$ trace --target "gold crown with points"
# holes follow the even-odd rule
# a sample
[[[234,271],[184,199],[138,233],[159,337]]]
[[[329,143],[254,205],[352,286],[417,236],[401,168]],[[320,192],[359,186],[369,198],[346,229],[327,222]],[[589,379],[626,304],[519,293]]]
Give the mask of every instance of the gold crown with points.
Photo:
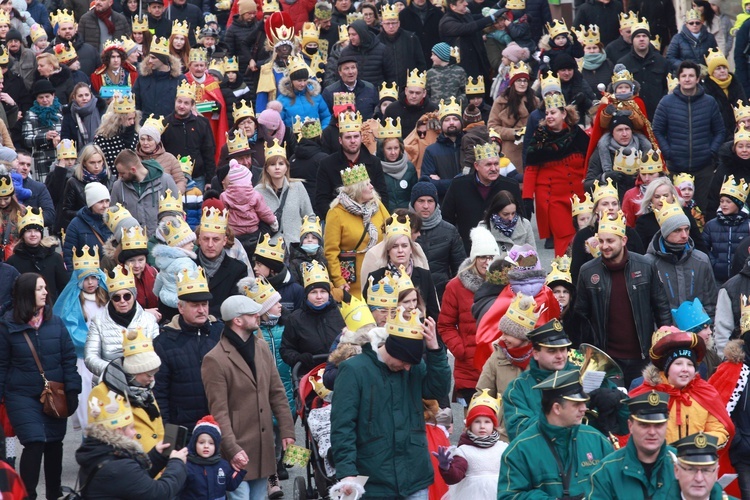
[[[74,60],[78,57],[75,47],[71,43],[59,43],[54,46],[53,51],[60,63],[66,64]]]
[[[307,70],[309,76],[311,72],[309,66],[305,62],[301,55],[297,54],[290,57],[288,64],[288,73],[286,73],[290,75],[297,71],[303,70]]]
[[[120,42],[122,49],[126,54],[130,53],[137,48],[137,44],[131,39],[129,38],[125,35],[123,35],[120,40]]]
[[[455,96],[450,96],[450,103],[446,103],[442,98],[439,104],[438,116],[439,120],[441,120],[450,115],[455,115],[461,118],[461,104],[456,100]]]
[[[300,239],[302,239],[304,235],[308,233],[312,233],[318,235],[323,235],[322,227],[320,222],[320,218],[314,215],[310,216],[306,215],[303,218],[301,227],[300,228]]]
[[[76,24],[74,12],[67,9],[60,9],[50,15],[50,21],[52,26],[58,25],[64,23],[69,23]]]
[[[674,77],[670,74],[669,75],[668,73],[666,78],[667,82],[668,93],[672,93],[677,87],[679,85],[679,81],[678,78]]]
[[[136,287],[135,282],[135,278],[130,267],[125,267],[122,265],[117,265],[114,269],[107,274],[107,288],[110,294],[113,294],[118,291],[126,289],[133,289]]]
[[[308,380],[315,392],[321,399],[325,399],[331,392],[328,388],[326,388],[323,382],[323,375],[325,371],[325,368],[320,368],[316,373],[308,376]]]
[[[391,215],[391,223],[387,225],[385,229],[386,237],[393,237],[402,235],[411,238],[412,233],[410,225],[410,219],[409,215],[402,216],[405,218],[405,222],[401,223],[399,220],[399,215],[395,213]]]
[[[268,145],[264,146],[264,154],[266,160],[275,156],[280,156],[286,158],[287,156],[286,150],[283,144],[279,142],[278,138],[274,138],[272,145],[269,147]]]
[[[359,111],[355,112],[347,111],[349,112],[343,112],[339,114],[338,125],[339,123],[339,133],[342,134],[349,132],[361,132],[362,122],[362,117]]]
[[[601,41],[600,35],[600,31],[598,26],[593,24],[589,24],[587,29],[584,25],[580,25],[577,31],[574,27],[572,30],[580,44],[585,47],[585,46],[598,45]]]
[[[226,142],[229,155],[245,152],[250,150],[249,143],[244,131],[242,128],[236,128],[230,137],[230,132],[225,132]]]
[[[19,233],[25,228],[31,225],[38,226],[42,228],[44,227],[43,210],[42,208],[26,207],[26,213],[22,216],[19,215],[18,219],[17,228]]]
[[[706,66],[711,66],[711,61],[716,60],[720,61],[719,65],[723,65],[725,66],[728,64],[727,59],[723,52],[718,48],[709,48],[708,52],[705,56],[705,60]]]
[[[262,14],[271,14],[275,12],[280,12],[281,10],[280,6],[277,0],[263,0],[262,5]]]
[[[9,52],[6,46],[2,45],[4,46],[0,46],[0,65],[4,65],[9,64]]]
[[[275,288],[269,283],[265,277],[261,276],[257,276],[254,281],[250,281],[250,285],[246,285],[242,286],[242,293],[259,304],[263,304],[276,293]]]
[[[222,59],[211,59],[209,65],[208,70],[210,71],[214,71],[218,73],[223,77],[225,70],[224,64],[224,60]]]
[[[174,20],[172,24],[172,28],[171,33],[172,36],[182,36],[188,39],[189,35],[189,24],[186,19],[185,21]]]
[[[612,178],[608,178],[606,183],[601,182],[597,180],[594,183],[593,197],[592,198],[595,206],[601,199],[608,197],[613,197],[619,200],[619,197],[617,189],[613,184]]]
[[[628,13],[619,13],[619,29],[625,29],[632,28],[634,24],[639,20],[637,14],[631,11],[626,12]]]
[[[300,131],[302,138],[311,139],[319,137],[322,135],[322,128],[320,120],[317,118],[311,118],[307,117],[303,123]]]
[[[661,39],[659,34],[657,34],[651,41],[651,43],[656,51],[661,51]]]
[[[694,184],[694,176],[690,174],[686,173],[678,173],[680,174],[676,174],[673,178],[673,183],[675,187],[679,187],[682,183],[687,182]]]
[[[525,0],[508,0],[505,5],[506,8],[512,10],[525,10],[526,6],[526,4]]]
[[[362,300],[352,295],[350,302],[342,301],[340,312],[344,319],[346,326],[350,331],[355,332],[364,326],[377,324],[367,304]]]
[[[327,270],[324,265],[320,264],[316,259],[311,262],[307,262],[302,264],[303,282],[303,287],[305,288],[316,283],[330,283],[329,275]],[[256,254],[258,253],[256,249]]]
[[[386,5],[382,8],[381,13],[381,20],[384,21],[389,20],[387,21],[399,20],[399,10],[395,5]]]
[[[177,293],[178,297],[197,293],[209,293],[209,287],[206,275],[204,269],[199,265],[196,270],[191,272],[187,269],[184,269],[176,274],[177,280]]]
[[[750,105],[745,105],[742,100],[737,99],[737,105],[733,109],[735,120],[737,123],[745,119],[750,118]]]
[[[223,62],[224,66],[224,73],[233,72],[239,72],[239,63],[237,57],[225,57]]]
[[[650,37],[650,26],[646,18],[642,17],[640,20],[632,24],[631,29],[631,33],[633,33],[639,30],[644,30],[648,32],[648,33]]]
[[[405,318],[404,313],[407,311],[400,305],[393,316],[387,319],[385,328],[388,335],[414,340],[423,340],[423,332],[420,320],[420,313],[418,309],[412,310],[408,319]]]
[[[132,21],[132,32],[136,33],[149,31],[148,22],[148,17],[145,15],[141,16],[135,15]]]
[[[225,235],[227,226],[227,209],[221,210],[214,207],[204,207],[202,213],[200,224],[201,231]]]
[[[551,93],[544,96],[544,102],[545,108],[549,109],[556,108],[564,108],[566,105],[565,96],[561,93]]]
[[[285,256],[285,248],[283,236],[278,237],[275,244],[271,244],[271,236],[268,234],[264,234],[257,244],[254,254],[259,256],[283,263]]]
[[[248,105],[244,98],[240,102],[240,106],[237,106],[236,101],[233,105],[233,110],[232,115],[235,123],[245,118],[255,117],[254,107],[253,109],[252,100]]]
[[[702,15],[700,11],[696,9],[691,9],[686,12],[685,16],[685,20],[686,22],[695,21],[703,21],[703,19]]]
[[[476,162],[492,158],[499,158],[500,154],[499,150],[496,144],[492,142],[486,142],[488,143],[479,144],[475,145],[473,149]]]
[[[113,206],[111,206],[107,209],[106,216],[106,223],[110,231],[114,231],[121,222],[128,218],[133,218],[130,212],[127,208],[123,207],[121,203],[117,203]]]
[[[302,27],[301,34],[301,46],[303,47],[310,43],[319,43],[320,30],[317,25],[313,22],[305,22]]]
[[[160,133],[158,134],[163,134],[165,130],[167,125],[164,121],[164,116],[155,117],[153,113],[144,121],[143,127],[149,126],[154,128]]]
[[[626,235],[626,226],[624,213],[619,209],[615,217],[608,214],[603,214],[599,221],[598,228],[598,234],[603,232],[623,237]]]
[[[342,178],[342,182],[344,186],[348,186],[356,184],[360,182],[370,181],[369,174],[365,166],[365,165],[360,163],[353,166],[354,167],[349,167],[341,171],[340,172]]]
[[[427,75],[425,71],[420,73],[416,68],[408,72],[405,87],[411,87],[426,88]]]
[[[351,25],[354,21],[360,20],[364,20],[364,14],[360,12],[353,12],[346,15],[346,23],[347,25]]]
[[[667,198],[664,198],[663,204],[661,210],[653,209],[660,227],[669,219],[676,216],[683,216],[684,212],[680,204],[676,199],[671,203],[669,202]]]
[[[0,10],[0,25],[10,25],[10,18],[8,14],[8,13],[1,9]]]
[[[33,44],[40,39],[43,38],[47,39],[47,34],[43,27],[37,23],[36,23],[31,26],[30,31],[30,36]]]
[[[349,106],[347,105],[355,106],[355,101],[356,97],[354,93],[350,92],[334,92],[333,95],[333,105],[336,106]]]
[[[149,51],[154,54],[170,57],[168,38],[156,37],[152,40]]]
[[[629,154],[625,154],[625,148],[619,148],[615,153],[613,161],[613,170],[628,175],[635,175],[639,172],[640,158],[640,150],[630,147]]]
[[[489,394],[489,389],[482,389],[482,393],[475,394],[472,398],[468,408],[468,414],[475,408],[479,406],[483,406],[492,410],[495,415],[499,415],[502,397],[501,396],[493,397]]]
[[[551,264],[551,271],[547,276],[545,280],[545,285],[549,286],[552,283],[558,281],[563,281],[572,284],[572,277],[570,271],[569,272],[569,257],[565,256],[561,256],[568,259],[567,265],[568,265],[567,269],[564,267],[566,263],[561,263],[557,261],[553,261]]]
[[[663,171],[663,166],[660,149],[655,150],[651,149],[648,151],[641,154],[639,172],[641,173],[648,174],[659,173]]]
[[[178,155],[177,157],[182,173],[188,176],[191,176],[194,168],[194,163],[190,155],[184,156]]]
[[[122,250],[127,250],[148,249],[148,235],[145,227],[137,226],[129,228],[122,228],[120,243]]]
[[[163,233],[164,239],[168,246],[173,247],[183,243],[186,239],[190,238],[193,232],[188,224],[183,220],[179,218],[174,218],[166,222]]]
[[[542,94],[546,94],[548,91],[544,90],[550,88],[560,91],[561,87],[561,83],[559,77],[554,74],[549,70],[546,75],[542,77],[540,84],[542,90]]]
[[[613,88],[617,86],[617,84],[621,82],[623,83],[630,82],[634,81],[633,75],[630,71],[626,69],[622,69],[622,70],[612,74],[611,81]]]
[[[98,424],[110,429],[116,429],[129,426],[134,423],[134,420],[130,404],[125,397],[109,389],[106,384],[102,382],[95,386],[91,391],[88,398],[88,425],[94,425]]]
[[[509,79],[513,79],[517,75],[526,75],[527,79],[528,79],[530,73],[530,69],[529,65],[522,61],[519,61],[519,63],[511,63],[509,75]]]
[[[58,144],[56,150],[57,159],[77,159],[78,155],[76,147],[75,141],[68,139],[62,139]]]
[[[117,50],[124,51],[124,48],[120,39],[109,39],[105,41],[103,48],[103,52],[111,50]]]
[[[123,357],[128,357],[137,354],[155,351],[154,350],[153,345],[153,339],[146,335],[142,327],[136,327],[138,328],[124,329],[122,331],[123,340],[122,344],[123,350]]]
[[[84,245],[80,251],[80,256],[78,251],[74,246],[72,257],[74,270],[98,270],[100,267],[100,259],[98,246],[95,245],[92,250],[88,245]]]
[[[177,88],[176,95],[176,99],[181,97],[190,99],[194,101],[196,93],[196,88],[195,84],[189,83],[185,80],[182,80],[181,84]]]
[[[398,96],[399,90],[396,82],[392,82],[390,88],[386,82],[383,82],[379,91],[379,100],[381,101],[386,98],[391,98],[398,101]]]
[[[484,77],[480,75],[477,77],[476,82],[472,77],[468,77],[467,82],[465,88],[465,94],[469,95],[485,94],[485,88]]]
[[[545,26],[548,32],[550,40],[551,42],[555,38],[560,35],[565,35],[569,34],[569,30],[564,20],[553,19],[551,24],[546,22]]]
[[[522,303],[528,303],[528,301],[524,301],[524,298],[528,298],[523,294],[518,292],[512,300],[504,316],[506,318],[528,331],[533,330],[541,314],[541,307],[536,310],[536,305],[535,303],[525,309],[522,307]]]
[[[162,213],[166,211],[170,211],[182,213],[183,211],[183,204],[181,195],[178,191],[177,197],[173,196],[171,189],[166,189],[164,194],[160,196],[158,207],[158,213]]]
[[[207,50],[203,47],[198,47],[190,49],[189,56],[189,63],[195,62],[199,62],[208,63],[208,57]]]
[[[12,180],[11,175],[7,174],[0,177],[0,197],[8,197],[14,194],[15,190]]]
[[[460,50],[458,46],[454,46],[450,48],[450,56],[454,58],[458,64],[461,62]]]
[[[390,273],[386,271],[386,275],[375,284],[372,276],[368,276],[369,286],[367,297],[367,306],[391,309],[398,307],[398,292],[395,287]]]
[[[730,196],[742,202],[745,202],[750,192],[750,186],[744,179],[740,179],[739,182],[735,182],[734,175],[729,175],[721,186],[720,195]]]
[[[216,15],[211,13],[206,13],[204,16],[204,23],[207,24],[214,23],[218,24],[218,20]]]
[[[400,276],[396,280],[396,290],[398,294],[404,291],[414,289],[415,287],[411,278],[407,273],[404,265],[400,265],[399,268]]]
[[[384,119],[384,124],[379,127],[378,134],[378,139],[395,138],[399,139],[402,137],[401,118],[399,117],[396,119],[395,124],[393,118],[389,117]]]
[[[750,141],[750,131],[746,129],[744,124],[740,123],[734,135],[734,139],[733,141],[735,144],[742,141]]]
[[[113,99],[113,111],[117,114],[128,114],[136,112],[135,100],[133,96],[123,96],[116,92]]]
[[[586,192],[582,201],[577,194],[574,194],[571,200],[572,202],[572,215],[573,217],[584,214],[589,214],[593,213],[594,208],[594,204],[592,200],[590,192]]]
[[[339,38],[339,42],[344,42],[349,40],[348,28],[348,24],[341,24],[343,25],[339,25],[338,32]]]

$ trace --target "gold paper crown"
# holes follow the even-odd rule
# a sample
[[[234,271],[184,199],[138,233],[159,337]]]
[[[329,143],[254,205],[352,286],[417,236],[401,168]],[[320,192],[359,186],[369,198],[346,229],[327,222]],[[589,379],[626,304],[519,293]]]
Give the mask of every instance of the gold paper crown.
[[[564,108],[566,105],[565,96],[561,93],[549,93],[544,96],[544,100],[545,108],[549,109],[554,108]]]
[[[270,14],[276,12],[280,12],[281,10],[279,3],[275,0],[263,0],[262,9],[262,14]]]
[[[125,250],[148,249],[148,235],[145,227],[137,226],[129,228],[123,228],[120,241],[122,251]]]
[[[131,39],[129,37],[128,39],[126,35],[123,35],[120,40],[120,43],[122,47],[122,49],[126,54],[129,53],[137,48],[137,44]]]
[[[254,282],[254,286],[250,286],[246,285],[241,288],[244,295],[250,298],[259,304],[263,304],[272,296],[276,293],[275,288],[269,283],[265,277],[261,276],[257,276]]]
[[[151,53],[166,56],[170,56],[169,49],[168,40],[167,38],[155,37],[152,41],[149,49]]]
[[[639,20],[637,14],[631,11],[626,12],[628,13],[619,13],[619,29],[625,29],[632,28],[634,24]]]
[[[177,87],[176,98],[185,97],[183,98],[188,98],[194,101],[195,99],[195,95],[196,91],[195,84],[188,83],[187,80],[182,80],[181,84]]]
[[[333,102],[334,106],[345,106],[349,105],[354,106],[356,97],[354,93],[348,92],[335,92],[333,95]]]
[[[7,47],[3,45],[4,46],[0,46],[0,64],[5,65],[5,64],[9,64],[9,53]]]
[[[188,269],[184,269],[180,272],[177,273],[177,293],[178,297],[197,293],[209,293],[209,285],[204,270],[201,266],[198,266],[196,270],[191,273]]]
[[[508,0],[505,5],[506,8],[512,10],[525,10],[526,6],[525,0]]]
[[[575,193],[572,198],[572,215],[573,217],[584,214],[589,214],[593,213],[594,208],[594,204],[592,200],[590,192],[586,192],[582,201]]]
[[[224,57],[224,69],[225,73],[232,72],[239,72],[239,65],[237,57]]]
[[[118,291],[126,289],[132,289],[136,288],[134,276],[130,267],[123,267],[123,265],[117,265],[113,270],[108,273],[107,278],[107,288],[110,294],[113,294]]]
[[[750,331],[750,301],[747,295],[741,294],[740,297],[741,314],[740,321],[740,329],[741,333],[746,333],[744,332]]]
[[[399,216],[395,213],[391,215],[391,223],[386,226],[386,237],[394,237],[402,235],[411,238],[412,234],[410,224],[410,217],[406,214],[404,223],[399,222],[398,218]]]
[[[305,62],[301,55],[297,54],[289,57],[288,68],[288,74],[292,75],[291,74],[297,71],[304,70],[308,70],[308,77],[311,74],[309,66]]]
[[[663,171],[663,165],[660,150],[655,150],[651,149],[641,155],[640,162],[639,172],[646,174],[659,173]]]
[[[560,35],[568,35],[569,31],[566,24],[564,20],[553,19],[551,24],[546,22],[546,28],[549,34],[550,42],[555,38]]]
[[[622,70],[612,74],[611,81],[613,88],[617,86],[617,84],[621,82],[625,83],[634,81],[633,75],[630,71],[626,69],[622,69]]]
[[[487,142],[487,143],[475,145],[473,149],[475,158],[475,161],[479,162],[480,161],[492,158],[499,158],[500,154],[497,145],[492,142]]]
[[[106,223],[110,231],[114,231],[120,223],[127,218],[131,218],[132,216],[128,209],[122,206],[120,202],[113,206],[110,206],[107,210],[106,215],[107,213]]]
[[[315,392],[321,399],[325,399],[331,392],[328,388],[326,388],[323,382],[323,375],[325,371],[325,368],[320,368],[315,375],[309,375],[308,380]]]
[[[209,65],[208,70],[210,71],[214,71],[218,73],[223,76],[225,70],[224,65],[224,60],[222,59],[211,59]]]
[[[178,154],[177,159],[181,169],[183,173],[187,176],[191,176],[194,168],[194,163],[190,155],[184,157]]]
[[[734,135],[734,142],[735,144],[742,141],[750,141],[750,132],[745,127],[743,123],[740,123]]]
[[[484,94],[485,90],[484,77],[480,75],[477,78],[475,82],[472,77],[468,77],[467,82],[465,88],[465,94],[470,95]]]
[[[647,31],[650,36],[650,26],[648,22],[645,17],[644,19],[643,16],[640,20],[632,24],[631,29],[631,33],[633,33],[637,31],[638,30],[643,30]]]
[[[389,272],[386,272],[385,276],[375,284],[372,276],[368,276],[369,286],[367,297],[367,302],[368,306],[392,309],[397,307],[398,303],[398,293]]]
[[[36,23],[31,26],[30,31],[30,36],[33,44],[37,41],[42,38],[47,38],[47,34],[43,27],[37,23]]]
[[[52,26],[55,27],[60,24],[65,23],[69,23],[76,24],[75,18],[73,12],[66,9],[60,9],[50,15],[50,21]]]
[[[124,97],[116,93],[113,100],[113,111],[117,114],[126,114],[135,113],[136,111],[135,101],[134,97],[128,96]]]
[[[733,108],[735,120],[737,123],[747,118],[750,118],[750,106],[745,105],[742,100],[737,99],[737,105]]]
[[[8,14],[8,13],[1,9],[0,10],[0,25],[10,25],[10,18]]]
[[[186,19],[185,21],[174,20],[172,24],[172,28],[171,33],[172,36],[182,36],[188,39],[189,35],[189,24]]]
[[[283,237],[279,236],[275,244],[271,244],[271,236],[265,233],[258,243],[255,250],[255,254],[268,259],[284,263],[285,252],[284,241]]]
[[[670,74],[667,74],[667,78],[666,76],[667,81],[668,93],[672,93],[674,90],[679,84],[679,82],[678,78],[674,77]]]
[[[440,121],[447,116],[451,115],[455,115],[461,117],[461,106],[460,102],[457,102],[455,96],[450,96],[450,103],[446,103],[442,98],[439,104],[438,117]]]
[[[661,39],[659,34],[658,34],[652,39],[651,43],[654,47],[655,50],[660,51],[661,51]]]
[[[18,221],[17,226],[19,233],[27,226],[34,225],[44,228],[43,209],[41,208],[27,207],[24,215],[19,217]]]
[[[398,101],[398,94],[399,90],[397,84],[394,82],[391,83],[391,87],[388,87],[387,83],[383,82],[380,89],[379,94],[379,100],[381,101],[386,98],[391,98]]]
[[[655,214],[660,227],[670,218],[677,216],[684,216],[684,211],[676,198],[673,203],[669,203],[667,198],[663,198],[663,204],[661,210],[654,209]]]
[[[594,205],[595,205],[602,199],[606,197],[614,197],[619,200],[618,190],[614,186],[611,178],[608,178],[606,184],[599,181],[595,181],[594,186],[593,197],[592,197]]]
[[[342,181],[344,186],[349,186],[361,182],[369,181],[370,179],[365,165],[360,163],[339,172],[341,173]]]
[[[167,222],[164,229],[164,238],[167,245],[173,247],[183,242],[193,234],[193,232],[188,224],[183,219],[175,218]]]
[[[273,143],[269,148],[267,144],[264,147],[265,160],[275,156],[280,156],[286,158],[287,156],[286,150],[283,144],[280,144],[278,139],[274,137]]]
[[[322,134],[322,129],[320,121],[318,118],[311,118],[307,117],[303,123],[300,131],[302,138],[310,139],[320,137]]]
[[[506,317],[514,323],[529,331],[533,330],[541,314],[541,307],[537,312],[535,309],[536,305],[532,297],[531,305],[525,309],[522,307],[522,303],[528,305],[530,301],[522,299],[529,298],[522,293],[518,293],[511,302],[504,316]]]
[[[738,183],[735,183],[734,175],[729,175],[721,186],[720,195],[730,196],[742,202],[745,202],[750,192],[750,186],[746,183],[744,179],[740,179]]]
[[[366,303],[362,300],[352,295],[350,302],[343,301],[341,307],[341,315],[343,316],[346,326],[350,331],[355,332],[364,326],[376,324],[375,320]]]
[[[385,124],[380,126],[378,130],[378,138],[381,139],[392,138],[396,138],[400,139],[402,136],[401,121],[400,117],[396,118],[395,126],[393,118],[389,117],[384,120]]]
[[[306,233],[313,233],[317,235],[323,235],[320,219],[316,216],[310,216],[306,215],[303,217],[302,224],[300,230],[300,240]]]
[[[64,64],[72,61],[78,57],[76,50],[72,43],[59,43],[54,46],[54,53],[59,61]]]
[[[314,22],[305,22],[302,27],[301,34],[301,41],[300,45],[303,47],[310,43],[319,43],[320,30]]]
[[[406,271],[404,265],[400,265],[399,268],[400,276],[396,280],[396,290],[398,294],[404,291],[414,289],[415,287],[412,280],[409,275]]]
[[[201,231],[219,234],[225,234],[227,226],[227,210],[225,209],[221,211],[214,207],[204,207],[202,213],[200,224]]]
[[[700,11],[696,9],[691,9],[686,12],[685,16],[685,20],[686,22],[693,21],[702,21],[702,15]]]
[[[514,76],[521,74],[527,75],[527,80],[530,73],[530,68],[524,61],[519,61],[519,63],[511,63],[509,75],[509,79],[513,79]]]
[[[203,47],[199,47],[190,49],[189,56],[189,63],[195,62],[199,62],[208,63],[208,57],[207,50]]]
[[[183,205],[181,196],[179,192],[177,197],[173,197],[171,189],[166,189],[164,194],[160,196],[158,207],[158,214],[166,211],[170,211],[182,213],[183,211]]]
[[[598,233],[607,233],[617,235],[623,237],[626,235],[626,227],[624,213],[620,209],[614,218],[609,214],[603,214],[599,221],[598,228]]]
[[[475,408],[479,406],[490,408],[495,415],[499,415],[501,402],[501,397],[494,398],[489,393],[489,389],[482,389],[482,392],[473,396],[468,408],[468,414]]]
[[[548,91],[544,90],[550,88],[560,91],[561,87],[561,83],[559,78],[550,71],[548,71],[546,76],[542,77],[540,84],[542,90],[542,94],[546,94]]]
[[[362,121],[362,117],[359,111],[355,112],[348,111],[350,112],[343,112],[339,114],[339,133],[341,134],[349,132],[361,132]]]
[[[450,56],[453,57],[456,61],[458,64],[461,61],[460,50],[458,46],[454,46],[450,48]]]
[[[709,48],[708,52],[705,56],[705,60],[706,66],[711,66],[711,61],[716,60],[720,60],[722,65],[726,66],[728,63],[726,57],[720,49],[716,48]]]
[[[303,287],[305,288],[316,283],[330,283],[329,275],[325,267],[316,260],[308,263],[303,263],[302,267],[303,277]],[[256,249],[256,254],[258,253]]]
[[[406,87],[416,87],[424,89],[426,86],[427,75],[425,71],[421,73],[416,68],[407,73]]]
[[[143,328],[139,326],[139,327],[131,329],[123,329],[122,334],[123,340],[122,344],[123,350],[123,357],[127,357],[138,354],[154,351],[153,344],[153,339],[148,336],[144,333]]]
[[[412,310],[408,320],[404,317],[405,309],[402,306],[398,307],[394,316],[386,319],[386,331],[389,335],[414,340],[423,340],[423,332],[420,320],[420,314],[418,309]]]
[[[255,117],[252,101],[248,105],[243,98],[240,102],[240,106],[237,106],[236,101],[233,105],[233,111],[232,115],[235,123],[245,118],[251,117]]]
[[[613,161],[613,170],[628,175],[635,175],[639,172],[640,158],[640,150],[631,147],[629,154],[624,154],[625,148],[619,148],[615,153]]]
[[[68,139],[63,139],[58,143],[57,148],[57,159],[77,159],[78,155],[76,147],[75,141]]]
[[[153,113],[144,121],[143,127],[148,126],[155,128],[159,133],[159,134],[163,134],[166,128],[166,124],[164,121],[164,116],[160,116],[156,118]]]
[[[74,246],[72,257],[74,270],[98,270],[100,267],[100,260],[98,246],[95,245],[92,250],[88,245],[84,245],[81,250],[80,255],[77,249]]]
[[[343,25],[339,25],[338,31],[339,35],[339,42],[349,41],[348,26],[347,24],[341,24]]]
[[[244,151],[250,151],[250,148],[248,140],[242,128],[236,128],[231,137],[230,136],[229,132],[225,132],[227,148],[228,148],[228,154],[233,154],[240,153]]]
[[[394,5],[385,5],[381,11],[381,21],[392,20],[399,20],[399,9]]]
[[[364,19],[364,14],[360,12],[353,12],[346,15],[346,25],[350,25],[355,21]]]
[[[135,15],[132,21],[132,32],[136,33],[149,31],[148,22],[148,17],[145,15],[141,16]]]
[[[598,45],[601,41],[599,27],[596,25],[590,24],[587,29],[584,25],[580,25],[578,31],[574,28],[572,29],[579,43],[584,46]]]
[[[679,173],[674,176],[673,181],[674,186],[676,187],[685,182],[693,183],[694,185],[694,176],[690,174],[686,173]]]
[[[214,23],[218,24],[218,20],[216,15],[211,13],[206,13],[204,16],[204,23],[207,24]]]
[[[7,174],[0,177],[0,197],[7,197],[13,195],[15,191],[14,184],[13,186],[11,175]]]
[[[130,405],[126,398],[109,389],[106,384],[103,382],[95,386],[91,391],[88,398],[88,424],[93,425],[98,424],[110,429],[116,429],[129,426],[134,423],[134,419]]]
[[[554,282],[559,281],[563,281],[572,284],[572,277],[569,268],[563,268],[564,264],[554,261],[551,264],[551,270],[547,277],[545,281],[545,285],[549,285]],[[568,259],[570,259],[566,256],[562,256]],[[567,264],[569,265],[569,261]]]

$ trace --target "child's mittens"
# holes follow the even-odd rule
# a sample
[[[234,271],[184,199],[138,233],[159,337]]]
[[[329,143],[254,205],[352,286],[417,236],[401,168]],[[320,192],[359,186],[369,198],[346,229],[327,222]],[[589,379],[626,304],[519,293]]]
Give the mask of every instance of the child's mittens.
[[[30,198],[32,194],[31,190],[23,187],[23,178],[20,173],[15,172],[11,172],[11,175],[15,190],[16,198],[20,201],[24,201]]]
[[[279,224],[279,222],[277,218],[276,217],[273,223],[272,223],[270,227],[273,232],[278,232],[280,227]]]
[[[438,460],[439,468],[446,471],[450,468],[453,458],[450,453],[449,447],[439,446],[437,452],[431,452]]]

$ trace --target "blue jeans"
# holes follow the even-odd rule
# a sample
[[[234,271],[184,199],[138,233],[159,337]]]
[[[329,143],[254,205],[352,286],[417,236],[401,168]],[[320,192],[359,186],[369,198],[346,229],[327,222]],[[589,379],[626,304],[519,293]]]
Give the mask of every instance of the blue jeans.
[[[228,500],[265,500],[267,495],[267,478],[259,478],[259,479],[242,482],[239,488],[232,492],[228,492],[227,495]]]
[[[199,176],[201,177],[197,177],[193,178],[197,186],[202,192],[205,191],[205,186],[207,181],[205,176]],[[208,178],[208,182],[212,181]]]

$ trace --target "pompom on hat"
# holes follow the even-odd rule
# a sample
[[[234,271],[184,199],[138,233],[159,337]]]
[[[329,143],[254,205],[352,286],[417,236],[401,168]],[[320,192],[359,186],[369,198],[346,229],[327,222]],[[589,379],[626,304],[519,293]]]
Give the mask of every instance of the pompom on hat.
[[[499,322],[498,327],[502,333],[523,341],[528,341],[527,334],[533,330],[538,319],[541,313],[541,308],[537,308],[537,305],[533,297],[518,293],[509,305],[508,309]]]
[[[207,434],[213,439],[215,447],[215,454],[220,453],[220,446],[222,433],[219,425],[211,415],[206,415],[197,422],[191,437],[188,447],[188,453],[193,456],[197,455],[196,448],[197,440],[201,434]]]

